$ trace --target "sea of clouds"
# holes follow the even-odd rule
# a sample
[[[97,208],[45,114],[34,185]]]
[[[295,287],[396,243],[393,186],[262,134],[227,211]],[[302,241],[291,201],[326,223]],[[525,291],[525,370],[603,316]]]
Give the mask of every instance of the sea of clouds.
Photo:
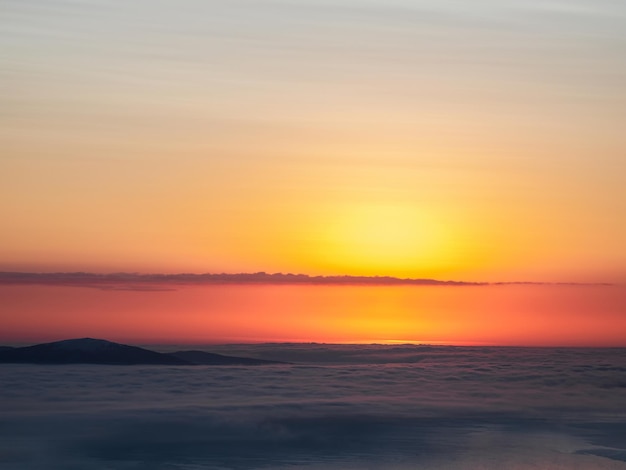
[[[424,346],[242,345],[217,348],[222,352],[237,352],[292,361],[291,365],[255,367],[168,366],[0,365],[0,468],[9,470],[52,469],[142,469],[149,470],[198,469],[445,469],[626,469],[626,349],[485,348]]]

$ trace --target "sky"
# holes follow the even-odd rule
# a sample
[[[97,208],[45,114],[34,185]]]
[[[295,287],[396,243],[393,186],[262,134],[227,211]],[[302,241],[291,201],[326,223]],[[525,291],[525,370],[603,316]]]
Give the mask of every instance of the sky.
[[[183,345],[177,349],[206,349],[213,351],[216,344],[241,344],[273,342],[304,343],[418,344],[484,346],[626,347],[626,288],[622,286],[554,286],[546,285],[442,286],[284,285],[244,284],[218,284],[134,286],[130,285],[79,287],[72,285],[0,285],[0,345],[22,345],[85,337],[100,338],[131,345]]]
[[[334,0],[133,1],[3,1],[1,8],[0,162],[0,271],[182,272],[292,272],[314,274],[384,275],[484,281],[613,281],[626,279],[626,231],[625,142],[626,8],[623,2],[607,0],[530,1]]]
[[[30,0],[4,0],[0,7],[0,272],[177,273],[301,273],[309,275],[388,276],[478,282],[626,283],[626,133],[626,3],[614,0],[156,0]],[[443,290],[301,288],[197,290],[194,286],[168,294],[121,286],[122,292],[26,285],[1,286],[3,341],[50,340],[76,335],[143,341],[397,341],[548,345],[624,345],[626,300],[623,288],[534,290]]]

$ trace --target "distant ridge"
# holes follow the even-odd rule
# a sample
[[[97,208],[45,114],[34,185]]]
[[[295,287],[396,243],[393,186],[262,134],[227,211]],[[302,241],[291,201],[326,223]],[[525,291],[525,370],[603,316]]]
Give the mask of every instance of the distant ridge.
[[[188,351],[179,351],[168,354],[197,365],[258,365],[281,364],[287,364],[286,362],[265,360],[242,357],[231,356],[227,356],[219,354],[195,350]]]
[[[80,338],[40,344],[24,347],[15,348],[0,346],[0,363],[70,364],[144,365],[251,365],[280,364],[280,362],[230,356],[226,356],[199,351],[181,351],[172,354],[166,353],[160,353],[146,349],[122,344],[100,339],[86,338]]]
[[[89,338],[73,339],[5,350],[0,350],[0,362],[9,363],[69,364],[74,363],[103,364],[146,364],[179,365],[188,364],[188,362],[178,358],[137,347],[125,345],[104,340]]]
[[[200,274],[188,273],[166,274],[115,273],[64,272],[52,273],[0,272],[0,284],[37,284],[94,287],[109,289],[154,290],[172,288],[177,285],[194,284],[260,284],[341,285],[405,285],[428,286],[470,286],[503,285],[612,285],[608,283],[583,283],[561,282],[556,283],[523,281],[519,282],[476,282],[419,278],[401,278],[389,276],[312,276],[304,274],[256,272],[258,273],[221,274],[207,273]]]

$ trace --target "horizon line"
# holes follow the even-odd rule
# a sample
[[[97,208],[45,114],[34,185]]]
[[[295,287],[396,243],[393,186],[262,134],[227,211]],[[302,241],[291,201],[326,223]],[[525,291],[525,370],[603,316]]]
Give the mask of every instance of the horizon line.
[[[397,340],[371,339],[359,341],[323,341],[293,340],[235,341],[220,342],[206,341],[169,341],[138,339],[129,338],[112,340],[92,335],[92,336],[63,337],[34,340],[14,340],[0,339],[0,345],[18,348],[35,345],[46,344],[75,340],[90,339],[146,348],[165,347],[201,347],[205,348],[229,346],[347,346],[357,347],[378,346],[393,348],[398,347],[425,348],[482,348],[549,349],[626,349],[625,345],[605,345],[601,346],[593,344],[540,344],[481,342],[468,341],[458,342],[442,340]]]
[[[217,284],[239,284],[243,285],[258,284],[281,285],[361,285],[384,286],[402,285],[425,286],[488,286],[509,285],[584,286],[614,286],[618,284],[610,282],[534,281],[478,281],[444,280],[428,278],[417,278],[380,275],[311,275],[305,274],[256,272],[252,273],[158,273],[118,272],[100,273],[80,271],[62,272],[36,272],[0,271],[0,284],[36,284],[99,287],[109,286],[114,289],[116,285],[122,284],[134,289],[141,289],[140,285],[132,287],[133,282],[145,286],[156,285]]]

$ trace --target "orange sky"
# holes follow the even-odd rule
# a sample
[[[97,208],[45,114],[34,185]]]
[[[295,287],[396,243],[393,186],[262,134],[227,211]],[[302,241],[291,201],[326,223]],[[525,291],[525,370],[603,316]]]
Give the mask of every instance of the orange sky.
[[[2,30],[4,82],[0,93],[0,271],[189,272],[289,272],[315,274],[384,275],[476,281],[626,281],[626,160],[625,5],[607,0],[563,2],[492,0],[437,2],[433,0],[219,1],[73,3],[37,0],[4,5]]]
[[[230,285],[177,286],[172,290],[105,290],[82,287],[17,285],[0,287],[4,311],[13,313],[3,316],[0,343],[52,341],[71,337],[98,337],[131,344],[161,343],[182,344],[269,342],[338,342],[383,343],[406,342],[470,345],[578,346],[626,346],[626,288],[613,286],[537,286],[521,285],[499,286],[412,286]]]
[[[0,217],[0,270],[185,271],[287,271],[320,274],[378,274],[487,280],[625,279],[626,210],[624,112],[624,31],[617,19],[625,16],[625,7],[609,1],[561,3],[481,0],[468,7],[464,2],[404,1],[263,2],[188,2],[183,7],[151,2],[115,2],[97,13],[90,4],[14,3],[4,8],[8,26],[2,33],[8,82],[2,89]]]

